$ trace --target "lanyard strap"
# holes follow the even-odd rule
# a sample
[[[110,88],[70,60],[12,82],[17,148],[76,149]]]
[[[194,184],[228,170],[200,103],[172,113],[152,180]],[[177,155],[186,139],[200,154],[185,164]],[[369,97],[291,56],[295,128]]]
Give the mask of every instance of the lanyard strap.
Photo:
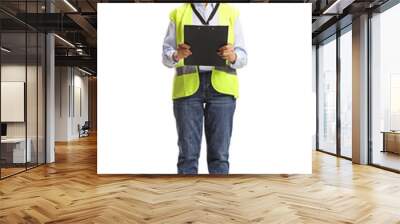
[[[191,6],[193,11],[198,18],[202,23],[204,25],[209,25],[209,22],[212,20],[216,13],[219,7],[219,4],[221,3],[217,3],[210,15],[208,19],[207,20],[206,22],[205,20],[197,10],[193,3],[191,3]]]

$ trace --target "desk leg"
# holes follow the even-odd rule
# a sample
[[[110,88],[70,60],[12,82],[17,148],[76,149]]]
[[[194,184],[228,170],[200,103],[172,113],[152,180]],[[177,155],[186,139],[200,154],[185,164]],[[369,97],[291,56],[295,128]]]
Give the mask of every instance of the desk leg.
[[[383,133],[383,148],[381,152],[386,152],[386,135],[387,134]]]

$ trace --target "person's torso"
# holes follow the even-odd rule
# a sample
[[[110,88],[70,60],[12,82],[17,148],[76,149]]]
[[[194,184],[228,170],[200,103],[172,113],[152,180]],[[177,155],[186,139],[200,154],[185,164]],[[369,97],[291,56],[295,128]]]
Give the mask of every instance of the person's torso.
[[[208,3],[206,7],[204,7],[204,4],[206,3],[194,3],[194,7],[195,6],[197,11],[200,13],[203,18],[203,19],[207,21],[211,14],[216,4],[217,3]],[[195,13],[192,13],[192,24],[195,25],[204,25],[201,21],[196,15]],[[218,13],[216,13],[210,21],[209,24],[210,25],[215,26],[213,25],[218,25],[219,17]],[[199,66],[199,70],[202,71],[210,71],[214,68],[211,66]]]
[[[193,10],[191,4],[187,3],[174,10],[170,14],[170,18],[176,25],[176,44],[184,43],[184,29],[185,25],[222,25],[228,27],[228,37],[227,42],[230,44],[234,44],[235,40],[234,24],[238,15],[238,11],[226,4],[222,3],[218,6],[214,3],[210,4],[205,7],[201,5],[193,6],[197,10]],[[200,80],[198,67],[184,64],[184,60],[180,60],[176,65],[176,72],[174,78],[173,99],[177,99],[193,95],[198,89],[200,85]],[[228,64],[221,66],[200,66],[200,72],[211,70],[210,82],[215,90],[219,93],[233,96],[237,99],[238,95],[238,82],[236,70]],[[213,7],[217,8],[217,11],[213,10]],[[209,18],[211,14],[216,14],[210,18]],[[201,14],[198,16],[195,14]]]

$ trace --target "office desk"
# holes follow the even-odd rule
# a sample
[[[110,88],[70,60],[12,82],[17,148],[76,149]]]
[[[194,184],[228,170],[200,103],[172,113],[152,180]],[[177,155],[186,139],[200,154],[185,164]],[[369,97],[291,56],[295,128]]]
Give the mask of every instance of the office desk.
[[[382,152],[390,152],[400,154],[400,132],[398,131],[395,132],[391,131],[388,131],[384,132],[380,132],[383,133],[383,148]]]
[[[1,153],[2,159],[4,159],[6,164],[7,163],[20,164],[20,163],[31,162],[31,156],[32,158],[31,149],[32,142],[30,138],[26,138],[27,142],[26,153],[25,152],[25,138],[7,138],[5,139],[1,139]]]

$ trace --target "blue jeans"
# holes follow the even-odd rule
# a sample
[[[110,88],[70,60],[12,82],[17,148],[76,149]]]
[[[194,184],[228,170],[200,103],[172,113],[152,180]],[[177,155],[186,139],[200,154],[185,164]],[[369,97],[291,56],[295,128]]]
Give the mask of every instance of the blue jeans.
[[[208,169],[210,174],[229,174],[229,148],[232,129],[233,119],[236,103],[236,99],[232,96],[219,93],[211,86],[211,72],[202,72],[200,75],[200,84],[199,88],[195,94],[191,96],[174,100],[173,104],[176,121],[178,136],[179,153],[177,166],[179,174],[198,174],[198,160],[200,155],[203,127],[203,119],[204,121],[205,134],[207,145],[207,157]]]

